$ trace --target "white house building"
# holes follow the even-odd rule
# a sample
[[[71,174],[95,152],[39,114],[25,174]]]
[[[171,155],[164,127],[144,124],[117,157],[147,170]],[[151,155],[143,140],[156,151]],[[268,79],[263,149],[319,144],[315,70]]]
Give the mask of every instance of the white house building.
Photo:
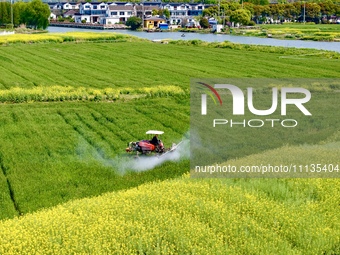
[[[131,4],[127,5],[119,5],[111,4],[113,5],[109,5],[106,12],[106,16],[103,18],[101,23],[104,24],[108,24],[125,23],[129,17],[137,15],[136,14],[135,7],[132,5]]]
[[[77,23],[81,23],[83,19],[84,21],[85,19],[85,23],[100,23],[100,22],[106,15],[107,10],[108,6],[105,2],[99,3],[92,3],[86,2],[88,3],[81,3],[79,6],[79,13],[75,14],[75,22]]]
[[[204,5],[202,4],[193,4],[173,3],[169,3],[165,5],[164,4],[163,9],[168,9],[170,13],[170,24],[182,25],[189,26],[197,26],[198,24],[194,17],[197,16],[202,15],[204,9]]]
[[[169,24],[183,25],[188,26],[196,26],[198,25],[195,17],[201,15],[205,7],[205,4],[170,3],[164,4],[154,1],[156,2],[143,2],[139,4],[133,3],[115,2],[111,3],[99,2],[83,2],[79,4],[67,3],[62,3],[50,4],[50,8],[53,9],[73,10],[79,6],[79,13],[75,13],[74,18],[76,23],[83,23],[81,22],[90,23],[107,24],[125,23],[129,17],[136,16],[144,19],[151,16],[154,9],[168,9],[170,13],[170,18],[168,21]]]
[[[48,4],[51,10],[67,10],[65,11],[72,10],[78,10],[79,8],[79,3],[60,2],[50,2],[46,3]]]

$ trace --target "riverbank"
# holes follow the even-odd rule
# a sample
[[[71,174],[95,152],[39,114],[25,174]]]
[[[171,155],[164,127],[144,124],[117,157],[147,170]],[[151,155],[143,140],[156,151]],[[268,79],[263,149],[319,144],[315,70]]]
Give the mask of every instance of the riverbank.
[[[223,31],[217,34],[241,36],[248,36],[263,38],[271,38],[283,40],[302,40],[313,41],[336,42],[340,42],[340,25],[336,24],[304,24],[289,23],[285,24],[260,25],[255,27],[226,27]],[[98,24],[87,24],[63,22],[51,22],[50,27],[64,27],[71,28],[94,29],[104,30],[109,29],[128,29],[128,27],[123,24],[112,24],[108,25]],[[179,28],[174,30],[162,31],[163,32],[177,32],[188,33],[211,34],[211,29],[185,28]]]
[[[216,34],[184,33],[184,37],[182,32],[173,32],[151,33],[144,32],[140,31],[122,30],[100,30],[84,29],[61,27],[48,27],[48,31],[51,33],[83,32],[89,32],[104,33],[102,32],[111,33],[117,33],[130,35],[149,40],[200,40],[206,42],[223,42],[228,41],[233,43],[253,45],[274,46],[278,46],[288,48],[305,48],[331,51],[340,52],[340,44],[335,42],[320,42],[314,41],[292,40],[281,40],[270,38],[265,38],[246,36],[238,35],[238,36],[227,34]]]
[[[301,24],[289,23],[287,24],[282,24],[260,25],[257,29],[241,28],[230,28],[227,32],[234,35],[251,36],[256,37],[267,38],[271,38],[283,40],[304,40],[313,41],[336,42],[340,42],[340,24]]]
[[[63,27],[74,28],[93,29],[98,29],[102,30],[111,29],[125,29],[129,28],[125,25],[123,24],[108,24],[110,25],[98,24],[81,23],[67,22],[50,22],[49,26],[54,27]]]

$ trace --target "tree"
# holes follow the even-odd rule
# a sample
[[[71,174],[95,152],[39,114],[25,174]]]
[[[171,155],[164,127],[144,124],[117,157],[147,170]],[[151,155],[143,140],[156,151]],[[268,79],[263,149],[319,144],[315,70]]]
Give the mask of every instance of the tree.
[[[336,14],[336,10],[337,6],[331,1],[327,0],[324,2],[319,3],[319,7],[320,5],[322,15],[326,15],[328,17],[332,16],[330,15],[334,15]]]
[[[132,30],[136,30],[142,26],[142,19],[138,17],[134,16],[132,16],[126,21],[126,25],[131,27]]]
[[[211,6],[203,10],[203,16],[206,16],[211,17],[217,15],[218,15],[218,6]]]
[[[19,1],[21,2],[15,2],[17,3],[13,4],[13,21],[14,25],[19,26],[21,24],[25,23],[23,15],[26,7],[27,5],[28,4],[23,2]]]
[[[2,24],[2,25],[11,23],[10,10],[10,3],[6,2],[1,2],[0,5],[0,24]]]
[[[152,16],[156,16],[157,15],[162,16],[168,19],[170,18],[170,14],[169,10],[165,8],[166,9],[153,9],[152,12]]]
[[[167,18],[168,20],[170,17],[170,12],[166,7],[163,11],[163,16]]]
[[[243,8],[242,7],[242,5],[240,3],[236,2],[230,2],[229,4],[229,8],[231,11],[235,11],[235,10]]]
[[[244,9],[248,10],[251,14],[252,16],[254,13],[254,4],[250,3],[244,3]]]
[[[241,24],[246,25],[248,24],[251,18],[251,15],[249,11],[245,9],[238,9],[234,11],[233,11],[230,17],[230,21],[233,22]]]
[[[204,28],[209,28],[209,22],[207,18],[203,17],[202,17],[199,22],[201,27]]]
[[[312,19],[319,18],[320,16],[321,9],[319,5],[315,3],[307,3],[306,6],[306,11],[305,9],[306,15],[306,17]]]
[[[282,4],[271,4],[270,7],[271,11],[271,15],[274,21],[275,20],[281,20],[285,11],[285,7],[284,6],[286,5]]]
[[[269,1],[267,0],[245,0],[242,2],[247,3],[245,2],[251,3],[255,5],[265,5],[269,4]]]
[[[152,16],[160,15],[159,14],[159,10],[157,9],[153,9],[152,12]]]
[[[45,29],[48,25],[49,21],[48,21],[50,14],[50,9],[48,5],[43,3],[41,0],[33,0],[32,2],[28,3],[24,11],[23,16],[24,21],[27,25],[32,27],[35,29]]]
[[[283,14],[284,18],[292,20],[295,20],[299,14],[300,10],[299,8],[296,8],[296,5],[289,3],[284,5],[284,12]]]

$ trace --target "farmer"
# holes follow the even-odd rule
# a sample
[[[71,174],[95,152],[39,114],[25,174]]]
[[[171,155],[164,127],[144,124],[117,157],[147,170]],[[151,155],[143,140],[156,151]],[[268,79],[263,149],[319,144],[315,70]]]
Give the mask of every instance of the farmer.
[[[149,142],[152,144],[156,146],[159,144],[158,135],[159,134],[155,134],[151,141]]]

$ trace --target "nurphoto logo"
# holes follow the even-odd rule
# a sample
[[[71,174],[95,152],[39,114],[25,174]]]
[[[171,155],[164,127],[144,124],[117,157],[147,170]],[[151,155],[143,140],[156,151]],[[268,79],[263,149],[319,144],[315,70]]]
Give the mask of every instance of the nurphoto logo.
[[[216,101],[214,95],[218,99],[220,106],[223,106],[223,102],[221,96],[216,89],[227,89],[231,94],[233,103],[232,112],[233,115],[245,115],[245,96],[242,90],[238,86],[230,84],[216,84],[213,86],[203,82],[197,82],[200,84],[208,88],[210,90],[205,93],[201,94],[201,115],[208,115],[207,104],[207,92],[216,105]],[[304,88],[292,87],[284,87],[280,89],[281,109],[281,116],[287,116],[287,105],[295,105],[304,115],[308,116],[312,115],[304,105],[305,104],[310,101],[311,97],[310,91]],[[297,127],[298,121],[294,119],[282,119],[284,120],[266,118],[265,120],[259,119],[254,119],[239,121],[236,122],[231,119],[213,119],[213,126],[230,124],[230,128],[237,125],[252,127],[263,127],[267,121],[273,128],[275,126],[275,122],[280,122],[282,127]],[[253,114],[259,116],[267,116],[272,114],[277,110],[278,106],[279,89],[275,87],[272,88],[272,101],[270,109],[256,109],[254,106],[254,95],[252,87],[247,87],[247,102],[248,110]],[[290,96],[295,96],[299,94],[298,98],[290,98]],[[226,109],[226,113],[229,114],[228,109]]]
[[[338,108],[339,102],[340,80],[327,78],[323,79],[309,78],[192,78],[190,89],[190,157],[191,177],[224,178],[265,178],[269,177],[278,178],[331,178],[340,176],[339,151],[339,113]]]

